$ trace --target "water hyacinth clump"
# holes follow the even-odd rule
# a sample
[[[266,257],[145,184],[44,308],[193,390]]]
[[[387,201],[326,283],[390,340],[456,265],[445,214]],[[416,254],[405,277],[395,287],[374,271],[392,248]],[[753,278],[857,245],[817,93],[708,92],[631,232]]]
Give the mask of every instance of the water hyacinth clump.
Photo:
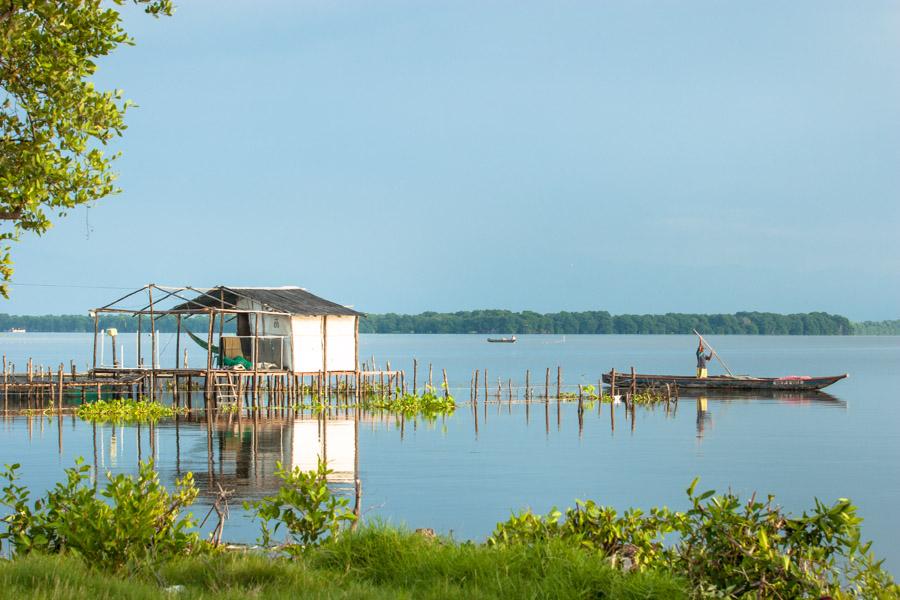
[[[174,416],[177,412],[179,414],[185,409],[178,409],[152,401],[119,398],[110,400],[100,400],[79,406],[75,413],[81,419],[98,422],[151,422]]]
[[[368,403],[368,408],[388,411],[408,417],[421,416],[427,418],[435,418],[439,416],[452,414],[456,407],[455,399],[449,395],[444,396],[437,393],[434,387],[426,386],[422,394],[406,393],[392,399],[379,399]]]

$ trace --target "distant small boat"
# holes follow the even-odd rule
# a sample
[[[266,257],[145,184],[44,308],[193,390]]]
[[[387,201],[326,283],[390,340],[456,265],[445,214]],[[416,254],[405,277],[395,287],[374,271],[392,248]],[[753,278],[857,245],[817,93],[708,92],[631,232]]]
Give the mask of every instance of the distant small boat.
[[[14,327],[9,329],[10,334],[11,333],[25,333],[27,332],[25,328],[18,328]]]
[[[515,343],[517,340],[516,336],[510,336],[512,337],[494,338],[487,338],[488,343]]]

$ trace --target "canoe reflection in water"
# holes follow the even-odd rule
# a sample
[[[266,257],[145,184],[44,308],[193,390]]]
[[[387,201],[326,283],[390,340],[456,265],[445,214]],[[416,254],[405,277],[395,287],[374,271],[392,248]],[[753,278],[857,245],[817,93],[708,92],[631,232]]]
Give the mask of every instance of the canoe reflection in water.
[[[689,399],[693,397],[696,399],[696,437],[701,440],[705,433],[713,424],[712,414],[709,408],[710,400],[717,404],[725,404],[773,400],[779,403],[794,405],[814,405],[828,406],[836,408],[846,408],[847,402],[830,394],[819,391],[804,392],[800,391],[719,391],[719,392],[699,394],[688,392],[682,396],[682,399]]]

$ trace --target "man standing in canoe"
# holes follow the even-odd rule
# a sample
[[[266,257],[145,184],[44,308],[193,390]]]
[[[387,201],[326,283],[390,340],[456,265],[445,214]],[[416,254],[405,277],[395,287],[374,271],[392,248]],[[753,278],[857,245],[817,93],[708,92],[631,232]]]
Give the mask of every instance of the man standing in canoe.
[[[704,346],[701,338],[696,354],[697,360],[697,379],[704,379],[708,377],[707,362],[712,359],[713,353],[704,354]]]

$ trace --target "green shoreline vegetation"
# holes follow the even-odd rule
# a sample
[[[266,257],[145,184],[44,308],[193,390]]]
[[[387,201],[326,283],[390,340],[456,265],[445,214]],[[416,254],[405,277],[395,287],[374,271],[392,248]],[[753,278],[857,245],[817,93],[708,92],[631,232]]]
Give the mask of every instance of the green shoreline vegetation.
[[[360,323],[360,333],[529,334],[573,335],[578,334],[691,334],[695,329],[705,334],[718,335],[738,334],[749,335],[900,335],[900,320],[852,322],[843,316],[819,312],[788,314],[757,312],[740,312],[732,314],[691,314],[673,313],[650,315],[612,315],[606,311],[539,313],[530,311],[516,312],[505,310],[476,310],[449,313],[427,312],[414,315],[389,313],[368,315]],[[33,332],[93,332],[94,320],[86,315],[18,315],[0,314],[0,332],[20,327]],[[137,320],[127,315],[104,315],[99,322],[100,329],[115,328],[122,332],[131,333],[136,332]],[[183,321],[183,327],[194,332],[206,332],[208,325],[202,317]],[[176,332],[176,320],[170,317],[161,317],[155,322],[159,331],[169,333]]]
[[[689,485],[687,511],[629,509],[623,513],[590,501],[577,501],[575,507],[542,515],[523,510],[498,525],[485,543],[461,542],[423,530],[412,531],[382,523],[359,526],[346,497],[333,494],[326,481],[330,473],[323,461],[312,471],[276,469],[282,483],[277,493],[243,505],[261,525],[260,547],[221,545],[225,513],[208,539],[202,539],[190,509],[199,495],[190,472],[176,481],[174,493],[163,487],[152,463],[141,463],[137,476],[107,474],[104,486],[92,481],[91,468],[79,458],[63,480],[41,497],[32,501],[29,490],[19,483],[19,464],[0,469],[0,540],[10,558],[0,561],[0,583],[5,593],[24,598],[154,598],[168,592],[184,598],[303,597],[332,598],[824,598],[899,598],[900,590],[860,537],[861,520],[849,500],[841,499],[829,505],[816,500],[814,507],[798,516],[785,514],[772,498],[742,500],[732,493],[696,492],[697,479]]]

